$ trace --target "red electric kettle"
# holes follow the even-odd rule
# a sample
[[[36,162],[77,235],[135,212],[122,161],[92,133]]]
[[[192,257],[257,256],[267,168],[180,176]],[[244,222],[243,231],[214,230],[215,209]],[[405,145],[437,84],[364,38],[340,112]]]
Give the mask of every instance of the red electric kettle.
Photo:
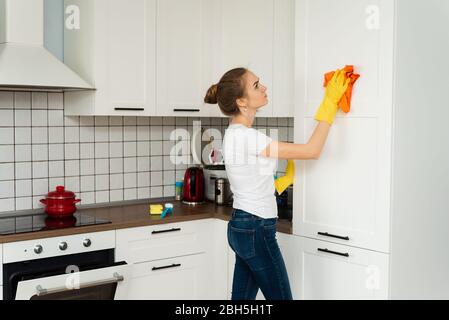
[[[186,170],[184,178],[183,193],[183,203],[187,204],[192,205],[200,204],[204,202],[204,176],[203,169],[199,167],[191,167]]]

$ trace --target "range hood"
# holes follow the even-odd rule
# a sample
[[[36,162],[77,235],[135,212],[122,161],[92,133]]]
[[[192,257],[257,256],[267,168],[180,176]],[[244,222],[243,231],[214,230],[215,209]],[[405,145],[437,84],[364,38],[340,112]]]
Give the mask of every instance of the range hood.
[[[0,0],[0,90],[35,91],[61,91],[94,90],[93,87],[47,50],[44,46],[44,5],[43,0]]]

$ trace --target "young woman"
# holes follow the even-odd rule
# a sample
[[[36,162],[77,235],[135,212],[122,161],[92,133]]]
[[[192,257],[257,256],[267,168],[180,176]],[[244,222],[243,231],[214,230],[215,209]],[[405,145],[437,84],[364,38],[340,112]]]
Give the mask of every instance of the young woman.
[[[307,144],[294,144],[275,141],[266,135],[252,128],[257,110],[268,104],[267,88],[261,84],[258,77],[248,69],[238,68],[229,71],[221,78],[220,82],[209,89],[204,101],[211,104],[218,104],[222,112],[231,118],[223,140],[223,154],[227,174],[234,197],[232,218],[228,225],[228,241],[236,256],[232,293],[232,300],[254,300],[260,287],[266,300],[292,300],[292,295],[285,265],[276,239],[277,209],[275,191],[274,173],[278,159],[318,159],[323,148],[338,108],[338,104],[347,88],[349,83],[343,71],[338,70],[326,88],[325,96],[315,117],[318,122],[316,129]]]

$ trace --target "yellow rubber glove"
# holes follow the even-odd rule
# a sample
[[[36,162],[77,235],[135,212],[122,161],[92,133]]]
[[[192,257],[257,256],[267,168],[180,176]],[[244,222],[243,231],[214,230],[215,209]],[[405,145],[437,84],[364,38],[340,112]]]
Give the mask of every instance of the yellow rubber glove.
[[[315,120],[328,122],[331,126],[333,123],[339,107],[338,106],[339,103],[347,89],[350,83],[351,79],[346,79],[346,75],[345,70],[337,70],[327,86],[325,96],[315,116]]]
[[[295,171],[295,164],[293,160],[288,160],[285,176],[279,178],[275,180],[275,186],[276,190],[279,195],[283,193],[288,187],[294,183]]]

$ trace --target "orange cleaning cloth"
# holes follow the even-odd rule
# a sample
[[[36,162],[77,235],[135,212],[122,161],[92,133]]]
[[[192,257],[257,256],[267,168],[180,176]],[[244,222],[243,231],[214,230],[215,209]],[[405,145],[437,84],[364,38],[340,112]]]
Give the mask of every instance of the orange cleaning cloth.
[[[356,81],[359,79],[360,75],[354,73],[354,67],[350,65],[345,67],[344,70],[346,73],[346,78],[347,78],[351,79],[347,90],[339,103],[339,107],[341,108],[343,112],[348,113],[350,112],[351,106],[352,93],[353,87]],[[329,82],[332,78],[335,72],[334,70],[333,72],[325,73],[325,78],[324,87],[326,87]]]

